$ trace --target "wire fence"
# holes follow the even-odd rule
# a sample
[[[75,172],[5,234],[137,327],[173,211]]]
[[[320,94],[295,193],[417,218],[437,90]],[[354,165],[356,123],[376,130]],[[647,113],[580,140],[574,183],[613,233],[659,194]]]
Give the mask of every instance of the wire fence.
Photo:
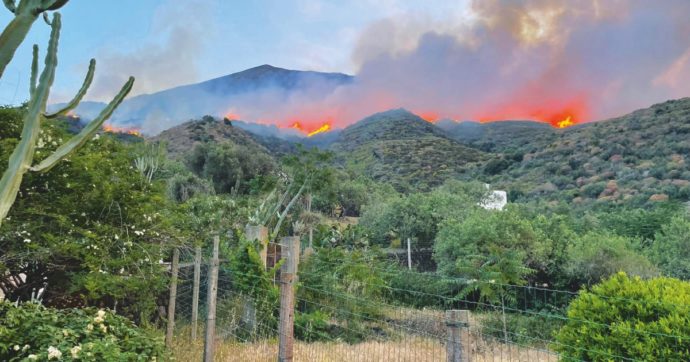
[[[635,361],[622,351],[593,349],[559,344],[553,333],[566,323],[575,323],[582,331],[593,330],[605,336],[624,333],[631,339],[667,339],[667,346],[687,351],[690,336],[676,333],[638,329],[636,325],[610,325],[601,321],[568,317],[564,309],[579,293],[541,286],[523,286],[445,277],[434,273],[415,272],[420,289],[399,288],[388,283],[367,285],[368,281],[356,280],[356,288],[344,289],[333,288],[328,285],[308,282],[325,276],[306,269],[297,271],[299,283],[291,285],[284,265],[289,257],[285,251],[288,246],[284,240],[279,243],[267,243],[268,254],[260,256],[264,265],[258,265],[249,258],[248,262],[221,260],[217,272],[217,293],[213,307],[208,299],[213,270],[207,256],[199,263],[198,251],[188,250],[181,251],[174,314],[174,333],[170,344],[176,360],[255,361],[293,360],[298,361],[574,361],[586,360]],[[475,283],[494,283],[508,298],[481,299],[475,295],[443,291],[435,292],[423,287],[440,281],[451,285],[465,286]],[[688,304],[671,304],[653,300],[644,302],[657,314],[649,317],[659,319],[667,310],[688,310]],[[347,276],[334,273],[327,279],[335,284],[352,285]],[[369,271],[391,276],[405,270],[381,269],[368,265]],[[373,298],[365,292],[368,288],[383,288],[386,292],[381,296]],[[302,250],[297,257],[302,263],[317,256]],[[215,335],[204,338],[207,323],[215,323]],[[205,345],[213,344],[213,356],[204,356]],[[345,267],[346,261],[331,262],[333,269]],[[640,303],[632,297],[619,297],[618,301]],[[210,308],[214,309],[215,319],[207,322]],[[577,352],[590,358],[584,359],[571,358]],[[425,306],[404,301],[424,301]],[[605,301],[613,297],[593,295]]]

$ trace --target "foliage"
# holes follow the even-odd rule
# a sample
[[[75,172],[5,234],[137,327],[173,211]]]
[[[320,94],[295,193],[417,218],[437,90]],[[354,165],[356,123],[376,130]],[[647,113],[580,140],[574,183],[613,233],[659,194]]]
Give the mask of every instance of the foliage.
[[[650,257],[663,272],[665,275],[686,280],[690,279],[690,222],[686,217],[676,216],[668,224],[664,225],[656,235],[655,239],[649,250]]]
[[[491,211],[478,208],[472,212],[463,220],[450,219],[441,224],[434,247],[434,258],[438,264],[438,269],[441,274],[449,276],[460,276],[474,278],[467,273],[473,269],[481,273],[481,267],[498,266],[504,263],[509,263],[502,265],[516,272],[522,267],[534,270],[546,271],[551,262],[549,258],[553,253],[554,243],[547,234],[521,212],[520,208],[510,207],[503,211]],[[514,277],[503,276],[513,281],[523,280],[526,275],[526,270],[522,270]]]
[[[591,285],[599,282],[620,271],[633,275],[644,277],[649,277],[657,275],[656,268],[645,256],[635,250],[633,241],[625,237],[595,232],[591,232],[578,237],[568,249],[567,270],[571,284],[576,286],[585,285]]]
[[[230,259],[226,267],[225,263],[220,272],[221,277],[227,276],[231,281],[232,295],[219,295],[220,299],[227,298],[236,299],[235,305],[231,311],[225,312],[236,319],[238,314],[245,315],[250,310],[252,315],[243,322],[251,325],[251,328],[243,328],[237,333],[246,333],[251,330],[256,335],[244,335],[239,337],[251,338],[257,335],[272,335],[278,326],[279,289],[273,282],[276,273],[282,264],[282,262],[270,269],[266,270],[257,250],[258,246],[255,241],[245,241],[241,239],[239,243],[223,253]]]
[[[199,143],[187,156],[186,163],[190,170],[195,174],[212,182],[216,193],[246,193],[250,191],[252,182],[259,182],[261,189],[272,184],[271,176],[276,167],[275,162],[265,153],[246,146],[228,143]]]
[[[388,279],[387,281],[390,286],[390,293],[388,297],[391,302],[405,305],[417,308],[430,307],[448,307],[463,298],[459,298],[460,293],[466,285],[462,280],[455,278],[444,278],[435,273],[425,273],[398,267],[387,275]]]
[[[332,339],[331,337],[334,333],[334,327],[329,322],[329,314],[317,310],[310,313],[295,313],[295,326],[294,331],[296,339],[308,342],[325,341]]]
[[[343,248],[331,248],[326,247],[317,249],[314,253],[301,261],[298,272],[299,280],[299,285],[296,297],[299,310],[303,313],[311,313],[318,311],[325,313],[340,323],[347,325],[347,330],[340,330],[341,333],[349,332],[348,338],[360,339],[365,335],[360,328],[368,321],[382,316],[381,304],[387,292],[385,277],[385,271],[388,265],[377,252],[358,250],[347,250]]]
[[[339,139],[331,148],[339,155],[339,161],[349,170],[357,174],[366,175],[375,180],[388,183],[401,192],[427,190],[440,185],[445,181],[463,173],[469,163],[482,160],[484,156],[482,152],[462,145],[450,139],[439,129],[432,124],[403,109],[398,109],[375,114],[347,128],[340,134]]]
[[[644,280],[638,277],[628,277],[623,273],[619,273],[588,290],[584,291],[569,305],[567,313],[568,319],[564,327],[558,332],[554,346],[566,359],[597,361],[624,360],[622,359],[655,361],[682,361],[690,359],[690,341],[687,337],[690,333],[690,283],[670,278],[659,278]]]
[[[56,360],[69,361],[146,361],[165,358],[166,354],[161,338],[150,332],[136,326],[130,321],[107,310],[91,308],[56,310],[32,303],[23,303],[18,306],[5,302],[0,302],[0,358],[4,361]]]
[[[0,75],[13,57],[17,48],[22,42],[38,15],[43,14],[44,18],[51,28],[50,38],[42,72],[38,76],[38,46],[34,44],[29,92],[30,98],[23,116],[22,135],[8,159],[7,166],[0,179],[0,226],[15,202],[24,176],[28,171],[44,172],[52,168],[82,146],[99,130],[101,126],[112,114],[132,88],[134,78],[130,77],[115,98],[92,120],[76,135],[71,137],[37,164],[33,163],[40,140],[42,121],[64,115],[71,110],[76,108],[91,84],[95,70],[95,59],[91,60],[83,85],[73,99],[66,106],[55,113],[46,114],[46,108],[57,66],[57,51],[61,26],[61,14],[54,11],[52,20],[48,20],[46,11],[60,9],[67,0],[48,0],[42,1],[24,0],[16,8],[13,1],[4,3],[14,15],[14,19],[7,25],[0,36]]]
[[[167,247],[162,241],[170,238],[174,231],[165,215],[171,208],[165,199],[161,182],[146,183],[134,168],[134,149],[105,134],[90,142],[66,161],[58,164],[49,172],[42,174],[28,174],[22,185],[17,203],[0,229],[0,286],[11,300],[28,300],[32,291],[46,287],[44,302],[51,306],[101,305],[116,306],[123,312],[137,318],[154,311],[158,292],[165,288],[165,273],[157,262]],[[54,150],[66,134],[58,126],[46,127],[36,153],[40,156]],[[0,156],[6,157],[15,140],[11,137],[0,140]],[[17,138],[15,120],[9,119],[2,127],[5,133]],[[23,274],[25,282],[19,284],[10,280]]]
[[[515,344],[525,346],[538,346],[545,347],[544,343],[553,339],[554,335],[558,332],[563,323],[558,311],[546,310],[529,311],[530,314],[512,313],[505,313],[508,341]],[[483,335],[490,336],[501,340],[505,338],[503,331],[503,315],[499,312],[490,312],[480,316],[481,332]],[[548,317],[555,314],[558,317]]]
[[[472,165],[464,177],[482,179],[503,190],[519,190],[523,195],[519,201],[564,201],[580,211],[624,205],[634,208],[648,208],[664,203],[664,199],[683,202],[690,198],[690,164],[687,160],[687,125],[690,114],[690,98],[664,102],[612,120],[588,123],[560,130],[535,122],[494,122],[480,125],[464,122],[444,126],[451,137],[466,145],[494,153],[493,157]],[[654,232],[645,234],[636,236],[652,237]],[[631,219],[625,225],[636,225]],[[645,221],[640,227],[648,225]]]
[[[368,205],[375,205],[389,200],[397,196],[397,192],[390,185],[376,182],[363,176],[357,177],[353,179],[350,175],[344,172],[339,172],[334,175],[334,183],[329,187],[325,187],[315,194],[313,205],[316,210],[328,215],[334,214],[335,208],[341,207],[341,216],[359,217]]]
[[[377,203],[366,207],[360,223],[369,233],[372,243],[376,245],[390,245],[397,239],[399,241],[410,236],[415,247],[429,247],[435,239],[439,224],[446,219],[461,219],[473,209],[477,207],[477,203],[483,196],[486,191],[482,185],[474,183],[464,183],[456,181],[452,181],[428,193],[414,193],[399,197],[392,197],[385,202]]]

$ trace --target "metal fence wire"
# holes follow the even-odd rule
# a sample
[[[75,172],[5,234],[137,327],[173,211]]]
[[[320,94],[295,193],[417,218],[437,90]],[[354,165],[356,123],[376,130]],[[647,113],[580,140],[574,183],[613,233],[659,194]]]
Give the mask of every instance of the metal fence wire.
[[[354,290],[338,290],[299,281],[311,279],[308,271],[298,271],[299,260],[311,257],[308,252],[300,251],[298,238],[284,238],[278,243],[268,243],[269,254],[261,257],[266,266],[251,262],[219,260],[217,271],[213,268],[212,257],[199,255],[199,250],[181,250],[176,286],[173,333],[169,345],[178,361],[510,361],[549,361],[574,360],[556,352],[580,347],[559,345],[551,332],[566,322],[576,322],[584,328],[600,330],[604,335],[613,327],[593,320],[579,320],[567,317],[562,306],[577,297],[578,293],[533,286],[502,285],[503,289],[518,298],[505,303],[433,292],[383,286],[390,293],[402,298],[378,299],[368,297]],[[628,332],[631,338],[667,338],[677,344],[679,349],[687,349],[690,336],[647,332],[631,325]],[[450,283],[468,283],[464,280],[444,277],[434,273],[417,273],[421,283],[431,284],[440,280]],[[627,361],[633,360],[612,351],[587,350],[596,360]],[[422,299],[434,307],[413,307],[390,301]],[[217,290],[214,303],[209,303],[209,291],[214,273],[217,273]],[[520,323],[522,316],[540,322],[533,325]],[[215,331],[212,335],[206,334],[208,323],[214,323]],[[215,308],[213,320],[208,320],[210,308]],[[333,262],[333,267],[342,267],[344,262]],[[392,270],[378,270],[384,275]]]

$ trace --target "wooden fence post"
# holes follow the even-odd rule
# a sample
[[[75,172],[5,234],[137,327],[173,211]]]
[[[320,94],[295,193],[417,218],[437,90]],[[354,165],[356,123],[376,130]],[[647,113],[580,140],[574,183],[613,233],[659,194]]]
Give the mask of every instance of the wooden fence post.
[[[207,317],[204,350],[204,362],[211,362],[214,360],[215,340],[215,326],[216,308],[217,286],[219,263],[219,237],[217,234],[213,239],[213,252],[211,261],[209,267],[207,303],[208,308]]]
[[[169,298],[167,317],[167,327],[165,341],[166,347],[171,348],[172,346],[172,341],[175,323],[175,313],[176,305],[177,289],[179,266],[179,248],[174,248],[171,266],[171,276]]]
[[[258,240],[261,248],[259,254],[265,268],[267,266],[268,244],[269,237],[268,236],[268,228],[264,226],[256,225],[246,225],[245,230],[245,238],[248,240]]]
[[[285,261],[281,268],[280,281],[280,303],[279,346],[279,362],[293,361],[294,333],[294,284],[296,283],[300,249],[300,237],[292,236],[294,237],[286,237],[281,239],[281,254]]]
[[[201,255],[201,246],[197,246],[195,250],[194,269],[193,291],[192,300],[192,311],[191,322],[192,326],[191,333],[191,338],[193,341],[197,339],[198,319],[198,315],[199,295],[200,289]]]
[[[408,270],[410,270],[412,269],[412,265],[411,248],[411,241],[409,237],[407,239],[407,254]]]
[[[469,355],[469,310],[446,310],[446,325],[448,329],[447,354],[447,362],[467,362],[470,360]]]

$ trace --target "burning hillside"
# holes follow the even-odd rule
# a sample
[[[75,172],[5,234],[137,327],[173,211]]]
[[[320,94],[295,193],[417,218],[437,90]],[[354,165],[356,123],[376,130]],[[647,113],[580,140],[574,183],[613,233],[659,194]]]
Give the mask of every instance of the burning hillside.
[[[103,128],[104,132],[109,133],[129,134],[130,135],[141,136],[141,131],[139,128],[129,127],[123,127],[115,126],[108,124],[104,124],[102,128]]]

